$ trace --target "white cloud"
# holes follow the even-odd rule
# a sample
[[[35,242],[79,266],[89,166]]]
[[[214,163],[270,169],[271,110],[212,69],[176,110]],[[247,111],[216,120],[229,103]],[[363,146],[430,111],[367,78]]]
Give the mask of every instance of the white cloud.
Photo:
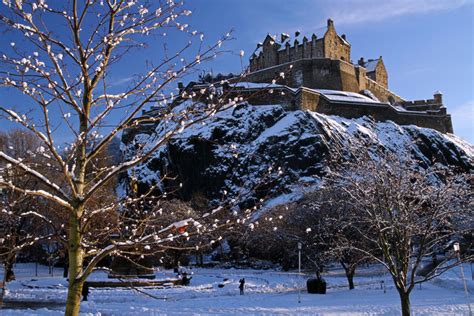
[[[353,24],[367,22],[376,22],[399,16],[407,15],[422,14],[456,9],[468,4],[473,4],[473,0],[390,0],[386,1],[374,0],[343,0],[334,5],[326,7],[326,14],[334,19],[338,25],[343,24]]]
[[[474,99],[452,109],[448,108],[448,113],[451,113],[453,124],[454,133],[464,139],[468,141],[469,143],[474,144]]]
[[[132,76],[128,77],[127,77],[119,79],[115,79],[109,80],[108,85],[110,87],[120,86],[125,84],[133,80],[135,78]]]

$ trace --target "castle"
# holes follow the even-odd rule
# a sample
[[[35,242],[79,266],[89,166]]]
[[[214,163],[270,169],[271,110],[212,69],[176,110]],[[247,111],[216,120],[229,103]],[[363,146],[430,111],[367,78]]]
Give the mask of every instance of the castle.
[[[299,32],[297,32],[292,46],[290,42],[290,36],[282,33],[280,41],[268,34],[263,42],[259,47],[259,54],[253,53],[250,59],[250,71],[252,75],[246,80],[255,81],[261,81],[266,75],[273,73],[269,69],[275,70],[275,66],[298,62],[297,69],[294,73],[294,79],[288,84],[295,85],[302,84],[309,88],[333,89],[344,91],[358,92],[367,88],[372,89],[378,98],[383,101],[387,101],[392,98],[396,101],[401,101],[401,98],[388,90],[388,74],[381,56],[377,59],[370,59],[366,61],[362,57],[355,66],[351,61],[351,47],[344,33],[340,37],[336,31],[332,19],[327,20],[327,30],[322,38],[318,38],[314,33],[309,41],[305,35],[299,42]],[[311,60],[312,64],[306,63],[300,66],[300,61]],[[333,76],[339,72],[339,77]]]
[[[290,36],[282,33],[280,37],[267,35],[264,41],[258,44],[256,51],[252,54],[247,72],[230,78],[220,75],[196,82],[192,82],[185,87],[180,83],[180,96],[183,91],[202,97],[200,93],[212,84],[214,88],[219,85],[228,97],[243,96],[252,105],[281,104],[287,110],[309,110],[329,115],[336,115],[348,118],[369,116],[378,121],[390,120],[401,125],[415,125],[434,129],[444,133],[453,133],[451,118],[443,104],[441,92],[435,92],[433,98],[424,100],[407,101],[389,89],[388,76],[382,57],[367,60],[360,58],[356,64],[351,61],[351,45],[344,34],[338,35],[332,20],[328,18],[326,31],[321,38],[313,34],[310,40],[306,37],[300,38],[299,31],[295,35],[295,39],[290,44]],[[154,111],[152,110],[143,114],[152,116]]]
[[[321,38],[313,34],[309,40],[306,36],[299,40],[299,32],[295,33],[296,37],[291,43],[290,38],[287,34],[283,34],[277,40],[276,36],[267,35],[263,43],[259,44],[257,50],[250,58],[249,72],[245,77],[246,82],[263,84],[272,82],[282,72],[286,73],[284,78],[279,78],[278,83],[295,97],[290,102],[292,108],[307,109],[330,115],[337,115],[352,118],[368,115],[379,121],[391,120],[402,125],[416,125],[435,129],[441,132],[453,132],[451,118],[442,102],[442,95],[439,91],[435,92],[433,98],[424,100],[407,101],[389,89],[388,74],[381,55],[378,59],[368,59],[360,58],[356,64],[351,61],[351,46],[345,34],[339,35],[336,31],[333,20],[328,19],[326,32]],[[244,93],[251,88],[255,90],[257,85],[248,85],[245,89],[241,83],[238,93]],[[251,100],[258,103],[278,102],[276,95],[270,100]]]

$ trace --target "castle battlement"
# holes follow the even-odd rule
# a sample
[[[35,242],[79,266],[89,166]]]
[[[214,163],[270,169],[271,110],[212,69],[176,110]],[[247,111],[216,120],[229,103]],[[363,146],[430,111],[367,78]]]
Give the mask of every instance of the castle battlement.
[[[336,59],[350,61],[350,50],[351,46],[347,40],[345,34],[338,35],[336,31],[332,19],[327,19],[327,29],[323,36],[319,37],[313,33],[309,40],[306,36],[300,38],[300,32],[296,32],[294,40],[287,34],[282,33],[278,39],[276,35],[267,35],[263,42],[258,44],[258,50],[250,57],[250,71],[255,71],[290,62],[293,62],[301,59],[324,58]]]

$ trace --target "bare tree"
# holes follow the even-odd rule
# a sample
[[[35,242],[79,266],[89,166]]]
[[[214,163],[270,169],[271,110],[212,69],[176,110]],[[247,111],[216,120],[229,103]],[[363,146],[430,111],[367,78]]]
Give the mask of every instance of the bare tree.
[[[147,193],[132,197],[109,199],[106,187],[117,175],[146,161],[158,149],[174,136],[194,124],[198,124],[222,109],[233,106],[237,103],[214,90],[204,94],[213,102],[195,103],[196,96],[183,93],[180,98],[190,100],[154,118],[138,116],[147,105],[154,104],[169,108],[176,93],[170,84],[198,69],[201,63],[214,59],[221,51],[222,43],[231,39],[231,34],[226,34],[214,44],[208,46],[203,43],[204,35],[192,29],[184,20],[191,12],[176,1],[72,0],[59,2],[9,0],[3,1],[0,19],[3,28],[17,39],[1,49],[0,81],[8,92],[20,92],[32,107],[32,112],[21,113],[6,105],[0,105],[3,117],[18,124],[35,135],[40,143],[36,154],[51,159],[50,165],[60,172],[60,176],[41,172],[38,167],[22,157],[0,150],[0,158],[6,163],[14,166],[36,181],[40,186],[23,185],[1,178],[0,185],[4,188],[52,202],[66,214],[67,220],[63,225],[67,231],[63,235],[67,243],[69,275],[66,315],[77,315],[80,308],[81,291],[86,278],[104,257],[121,252],[143,254],[153,245],[160,246],[183,235],[176,227],[182,225],[197,233],[221,227],[221,223],[214,220],[215,215],[226,208],[220,207],[198,218],[187,218],[163,227],[155,224],[156,213],[145,208],[140,216],[123,218],[127,212],[108,218],[109,212],[123,209],[146,198],[160,199]],[[95,160],[114,138],[126,129],[144,122],[161,124],[162,133],[151,136],[146,146],[124,161],[104,166],[95,164]],[[163,43],[163,51],[153,51],[141,74],[122,61],[131,59],[138,50],[145,49],[151,39]],[[109,219],[100,224],[101,234],[115,238],[99,238],[89,230],[97,217]],[[167,45],[166,38],[184,39],[182,47]],[[72,138],[71,145],[66,148],[61,147],[60,140],[64,134]],[[119,74],[127,84],[120,85],[115,82]]]
[[[297,253],[297,242],[301,243],[303,247],[303,263],[307,266],[311,266],[319,280],[323,279],[321,273],[326,265],[333,262],[339,262],[344,269],[348,282],[349,289],[354,289],[354,276],[357,266],[368,260],[368,255],[353,250],[355,246],[361,247],[362,240],[358,238],[355,229],[344,224],[345,214],[349,213],[349,206],[341,196],[342,191],[336,194],[331,190],[320,188],[306,194],[299,201],[278,206],[268,211],[256,221],[257,225],[255,232],[246,236],[248,246],[261,257],[275,261],[279,261],[285,269],[295,265]],[[335,195],[339,199],[334,199]]]
[[[0,260],[4,266],[4,284],[2,293],[0,297],[0,305],[3,300],[3,296],[6,287],[6,283],[15,279],[15,275],[13,269],[13,265],[17,256],[24,248],[55,237],[55,232],[53,222],[44,216],[39,215],[39,209],[45,206],[45,201],[35,199],[30,196],[7,188],[0,191]],[[0,133],[0,146],[1,150],[15,156],[22,157],[26,161],[37,166],[46,164],[47,160],[36,157],[32,153],[38,148],[38,142],[35,136],[30,133],[18,130],[13,130],[8,133]],[[38,187],[37,181],[15,165],[10,164],[6,164],[2,161],[0,164],[2,166],[0,175],[3,180],[11,182],[15,185],[22,186]]]
[[[453,259],[453,254],[448,248],[451,241],[460,238],[471,230],[474,224],[471,191],[466,174],[456,174],[450,167],[434,165],[425,169],[409,159],[401,159],[394,154],[379,152],[375,160],[367,153],[359,155],[357,161],[346,163],[340,171],[333,173],[327,183],[328,189],[337,192],[343,191],[345,200],[350,206],[351,212],[346,213],[340,220],[343,225],[355,230],[355,238],[363,240],[362,244],[351,245],[351,250],[361,252],[384,266],[390,274],[400,297],[402,315],[410,315],[410,294],[416,284],[427,281],[441,274],[457,264]],[[434,261],[431,269],[420,275],[424,259],[436,258],[437,253],[444,253],[443,259]],[[339,196],[334,199],[334,205],[341,205]]]
[[[314,259],[322,263],[330,261],[336,261],[340,263],[345,272],[349,289],[354,289],[354,277],[356,269],[359,265],[369,260],[369,258],[365,253],[354,251],[354,248],[364,248],[364,239],[358,238],[357,234],[358,228],[353,225],[345,225],[345,220],[348,214],[353,214],[354,211],[345,198],[345,192],[324,187],[309,193],[293,208],[304,224],[299,234],[305,238],[309,252]]]

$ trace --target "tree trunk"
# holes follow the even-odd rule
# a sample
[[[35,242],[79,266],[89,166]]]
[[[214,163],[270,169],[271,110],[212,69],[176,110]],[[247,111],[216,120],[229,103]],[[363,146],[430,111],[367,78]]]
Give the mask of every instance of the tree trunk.
[[[196,265],[200,267],[204,266],[203,265],[203,255],[201,251],[197,252],[196,253]]]
[[[410,302],[409,293],[406,293],[402,290],[398,290],[401,302],[401,308],[402,316],[410,316],[411,312],[410,307]]]
[[[347,265],[342,261],[340,261],[342,267],[344,268],[346,276],[348,281],[349,289],[351,290],[355,288],[353,280],[356,268],[352,265]]]
[[[4,276],[2,281],[0,281],[1,283],[0,303],[0,307],[1,306],[3,305],[4,297],[6,290],[6,286],[7,280],[6,282],[7,276],[7,262],[4,262]]]
[[[85,187],[86,161],[87,154],[86,147],[87,142],[85,141],[77,147],[76,156],[77,162],[75,175],[77,180],[75,183],[76,189],[76,199],[73,201],[69,221],[68,252],[69,270],[69,280],[68,291],[65,314],[67,316],[76,316],[79,314],[83,284],[85,280],[82,278],[78,279],[78,275],[80,275],[83,269],[84,257],[82,244],[81,225],[81,221],[84,211],[84,202],[82,199]],[[80,119],[80,132],[87,136],[89,112],[90,109],[88,101],[91,93],[85,86],[83,101],[83,113]]]
[[[6,282],[10,282],[16,279],[13,269],[13,264],[14,258],[9,258],[5,261],[4,265],[5,281]]]
[[[322,279],[321,274],[319,267],[317,267],[315,272],[316,274],[316,276],[317,280],[321,280]]]
[[[81,244],[81,237],[79,217],[82,213],[83,207],[81,206],[74,209],[70,217],[69,224],[70,225],[69,230],[68,256],[69,262],[69,279],[68,292],[65,315],[68,316],[75,316],[79,314],[83,282],[82,280],[77,280],[77,276],[81,273],[83,266],[83,250]]]
[[[346,271],[347,281],[348,279],[349,289],[351,290],[355,288],[353,280],[354,275],[354,271],[353,271],[349,273],[347,272]]]
[[[69,267],[68,263],[68,259],[66,259],[64,263],[63,272],[63,277],[66,278],[68,277],[68,271]]]
[[[68,292],[65,315],[68,316],[75,316],[79,314],[81,299],[82,294],[83,282],[74,281],[70,279],[69,281]]]

